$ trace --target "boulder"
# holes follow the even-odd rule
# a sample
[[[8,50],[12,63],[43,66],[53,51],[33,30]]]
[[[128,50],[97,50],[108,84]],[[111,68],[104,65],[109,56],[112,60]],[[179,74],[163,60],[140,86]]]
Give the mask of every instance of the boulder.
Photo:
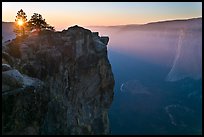
[[[2,64],[2,72],[5,71],[11,70],[12,69],[10,65],[6,64]]]
[[[109,37],[105,36],[101,36],[103,37],[100,37],[100,40],[106,45],[107,45],[109,41]]]
[[[2,72],[2,82],[12,87],[22,87],[23,85],[23,77],[19,71],[15,69],[11,69],[13,70],[10,70]]]

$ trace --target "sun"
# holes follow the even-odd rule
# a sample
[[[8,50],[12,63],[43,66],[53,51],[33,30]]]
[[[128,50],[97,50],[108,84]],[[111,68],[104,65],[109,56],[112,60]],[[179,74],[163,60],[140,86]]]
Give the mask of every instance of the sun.
[[[19,26],[21,26],[25,23],[21,20],[17,20],[19,21],[17,22]]]

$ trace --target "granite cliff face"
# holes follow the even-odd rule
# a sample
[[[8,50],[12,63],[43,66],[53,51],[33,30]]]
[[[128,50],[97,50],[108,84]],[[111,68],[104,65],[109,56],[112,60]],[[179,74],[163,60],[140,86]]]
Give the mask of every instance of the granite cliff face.
[[[34,33],[25,38],[18,38],[14,40],[6,46],[2,47],[2,100],[2,128],[3,134],[109,134],[109,127],[108,110],[112,102],[113,98],[114,79],[110,64],[107,55],[107,48],[106,46],[109,40],[109,37],[101,37],[96,33],[78,26],[73,26],[61,32],[44,31],[38,34]]]

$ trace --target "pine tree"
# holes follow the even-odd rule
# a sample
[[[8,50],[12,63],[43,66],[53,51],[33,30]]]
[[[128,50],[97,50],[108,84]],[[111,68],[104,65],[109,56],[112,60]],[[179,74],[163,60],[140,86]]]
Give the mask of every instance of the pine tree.
[[[15,26],[14,31],[18,37],[18,35],[23,35],[24,36],[25,35],[25,31],[27,27],[27,17],[25,12],[21,9],[22,10],[18,11],[15,21]]]
[[[32,15],[30,20],[28,21],[28,25],[31,30],[31,31],[35,29],[37,30],[35,31],[40,31],[44,29],[54,30],[54,27],[49,25],[45,20],[46,19],[43,19],[41,14],[35,13],[33,14],[35,15]]]

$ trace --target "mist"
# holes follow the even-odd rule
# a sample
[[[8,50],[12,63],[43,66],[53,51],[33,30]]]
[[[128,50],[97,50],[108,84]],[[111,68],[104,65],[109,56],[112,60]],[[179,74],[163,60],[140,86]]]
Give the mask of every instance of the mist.
[[[170,135],[198,135],[202,134],[202,18],[195,18],[195,19],[158,22],[141,25],[130,25],[90,27],[85,27],[94,32],[99,32],[100,36],[109,36],[108,49],[108,57],[114,76],[115,83],[114,92],[114,98],[109,112],[110,126],[111,134],[126,134],[134,134],[139,135],[152,134],[157,135],[161,134]],[[3,38],[2,43],[7,40],[11,39],[15,36],[11,29],[3,28],[6,27],[2,22],[2,34]]]
[[[145,24],[146,25],[130,25],[101,27],[95,27],[89,28],[93,31],[97,31],[101,35],[109,36],[110,40],[108,46],[108,55],[114,75],[115,81],[114,100],[109,112],[110,122],[110,126],[112,134],[134,135],[132,134],[143,135],[152,134],[157,135],[161,134],[170,135],[198,135],[202,134],[202,51],[202,18],[194,19],[169,21]]]
[[[202,18],[190,20],[184,21],[179,21],[152,23],[144,25],[118,26],[106,27],[95,27],[89,28],[93,31],[97,31],[100,32],[100,35],[106,35],[110,37],[109,45],[108,46],[109,52],[113,51],[116,52],[141,59],[150,63],[156,64],[169,70],[166,80],[170,81],[174,81],[182,79],[186,77],[197,79],[202,78]]]

